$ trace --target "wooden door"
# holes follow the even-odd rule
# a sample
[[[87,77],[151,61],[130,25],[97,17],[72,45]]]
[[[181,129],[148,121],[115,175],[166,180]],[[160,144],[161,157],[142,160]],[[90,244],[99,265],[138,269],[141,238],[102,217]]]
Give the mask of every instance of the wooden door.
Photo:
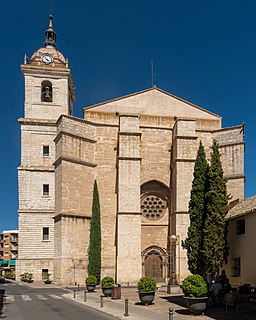
[[[152,255],[148,255],[145,259],[145,276],[146,276],[159,279],[160,278],[162,278],[162,260],[160,256],[155,254],[150,254]]]

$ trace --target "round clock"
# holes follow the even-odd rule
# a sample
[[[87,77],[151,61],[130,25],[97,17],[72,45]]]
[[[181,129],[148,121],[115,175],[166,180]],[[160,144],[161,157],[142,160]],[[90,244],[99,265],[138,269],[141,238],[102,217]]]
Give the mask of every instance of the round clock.
[[[52,57],[48,55],[44,55],[42,58],[42,61],[47,64],[49,64],[53,61]]]

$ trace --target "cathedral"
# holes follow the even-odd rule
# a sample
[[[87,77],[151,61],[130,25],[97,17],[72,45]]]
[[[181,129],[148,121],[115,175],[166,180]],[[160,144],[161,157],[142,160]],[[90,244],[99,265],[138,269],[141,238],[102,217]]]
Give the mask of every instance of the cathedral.
[[[117,283],[134,285],[141,276],[151,276],[162,282],[180,283],[189,273],[187,264],[186,251],[182,249],[181,242],[186,238],[189,221],[188,207],[193,177],[193,170],[199,144],[202,140],[209,160],[213,140],[218,140],[224,173],[227,180],[228,193],[232,195],[232,200],[244,199],[244,154],[243,125],[222,128],[222,117],[162,90],[154,87],[84,108],[84,118],[77,118],[72,115],[75,94],[68,60],[57,48],[51,15],[49,25],[45,33],[44,46],[35,51],[29,59],[26,55],[21,68],[24,78],[24,117],[19,119],[21,130],[21,158],[18,170],[19,196],[19,255],[16,271],[18,280],[23,272],[33,273],[34,281],[41,281],[45,273],[50,273],[53,281],[58,284],[83,284],[87,275],[88,251],[94,180],[98,185],[101,213],[102,268],[101,276],[112,276]]]

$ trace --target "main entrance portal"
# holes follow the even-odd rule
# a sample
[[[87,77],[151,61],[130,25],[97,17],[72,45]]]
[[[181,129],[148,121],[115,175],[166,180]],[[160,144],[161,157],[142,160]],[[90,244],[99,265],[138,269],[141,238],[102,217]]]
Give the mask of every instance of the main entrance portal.
[[[168,270],[168,256],[167,252],[163,249],[159,247],[155,246],[153,246],[146,249],[142,252],[142,262],[143,276],[145,276],[155,278],[158,282],[165,281],[168,275],[167,276]]]
[[[162,271],[162,260],[159,254],[155,253],[150,253],[145,259],[145,276],[146,276],[159,279],[162,278],[163,278]]]

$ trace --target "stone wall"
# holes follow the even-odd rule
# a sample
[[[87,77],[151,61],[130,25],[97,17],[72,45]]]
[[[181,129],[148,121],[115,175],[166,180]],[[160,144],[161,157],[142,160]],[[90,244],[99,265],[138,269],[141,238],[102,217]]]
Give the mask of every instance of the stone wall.
[[[19,258],[17,261],[16,274],[18,281],[21,274],[26,272],[33,273],[34,280],[38,281],[42,280],[42,269],[48,269],[51,274],[53,271],[54,239],[54,225],[53,220],[54,212],[46,212],[48,211],[41,212],[35,211],[34,213],[31,209],[25,212],[19,212]],[[43,240],[43,230],[44,226],[49,228],[49,240]]]
[[[78,217],[65,215],[60,215],[55,218],[55,244],[54,267],[54,280],[56,283],[70,285],[84,285],[85,279],[87,275],[88,255],[87,249],[88,249],[90,229],[90,219],[82,217]]]

